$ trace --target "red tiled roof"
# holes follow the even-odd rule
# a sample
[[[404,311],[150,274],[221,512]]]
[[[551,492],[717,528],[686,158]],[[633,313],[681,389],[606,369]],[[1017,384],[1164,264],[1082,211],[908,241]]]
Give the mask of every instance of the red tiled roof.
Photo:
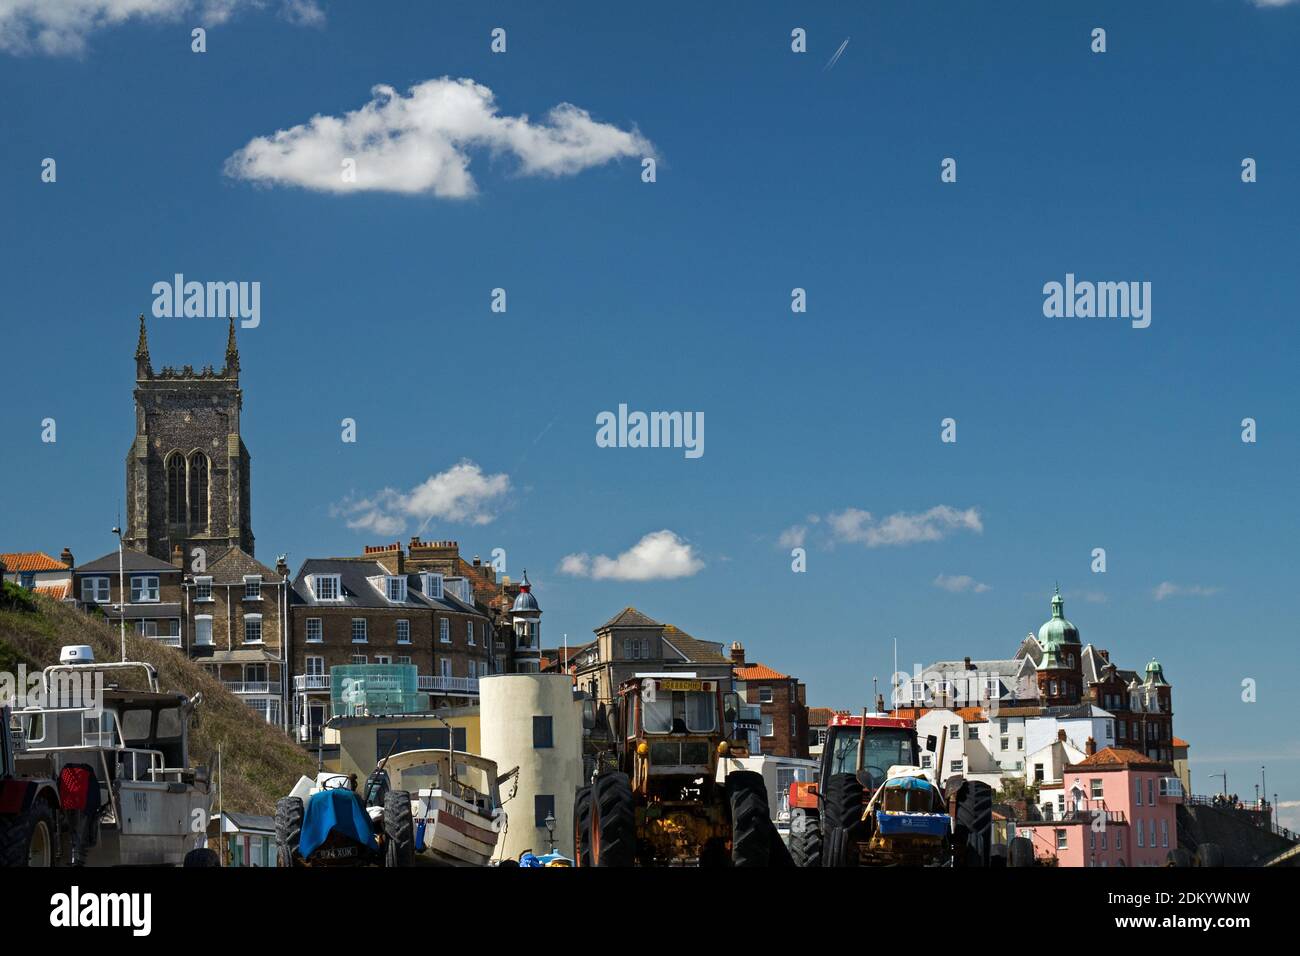
[[[70,585],[67,581],[62,583],[40,584],[34,586],[33,591],[47,596],[56,601],[63,601],[68,597],[70,590]]]
[[[7,572],[33,572],[67,570],[67,565],[41,552],[21,552],[19,553],[0,553],[0,559],[3,563]]]
[[[1181,738],[1175,736],[1172,740],[1172,747],[1181,747],[1185,748],[1190,746],[1189,743]]]
[[[1168,764],[1149,757],[1138,751],[1128,748],[1107,747],[1076,764],[1071,764],[1072,767],[1087,767],[1098,769],[1132,767],[1139,767],[1147,769],[1155,769],[1168,766]]]
[[[832,716],[837,714],[846,715],[849,711],[836,709],[825,707],[813,707],[808,709],[808,720],[810,725],[823,725],[828,724]]]
[[[760,663],[741,665],[735,667],[735,675],[738,680],[746,681],[779,680],[789,679],[789,675],[781,673]]]

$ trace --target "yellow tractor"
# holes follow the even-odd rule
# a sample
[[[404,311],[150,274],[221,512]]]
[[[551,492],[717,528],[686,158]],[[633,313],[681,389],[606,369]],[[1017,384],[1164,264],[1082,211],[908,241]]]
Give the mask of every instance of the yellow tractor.
[[[757,772],[730,769],[731,759],[749,755],[742,735],[736,731],[741,700],[736,693],[725,692],[720,682],[679,674],[642,674],[624,682],[600,729],[612,746],[608,759],[597,761],[598,770],[592,783],[577,790],[575,801],[575,865],[605,867],[686,865],[715,866],[789,866],[794,864],[772,821],[764,781]],[[590,701],[583,718],[589,729],[596,728],[598,717]]]

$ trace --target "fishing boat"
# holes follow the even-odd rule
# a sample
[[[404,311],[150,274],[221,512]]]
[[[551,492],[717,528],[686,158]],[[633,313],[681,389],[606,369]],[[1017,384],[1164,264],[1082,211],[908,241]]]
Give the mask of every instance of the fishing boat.
[[[392,789],[409,791],[411,798],[416,863],[457,866],[488,866],[506,821],[500,794],[501,784],[512,778],[516,771],[498,777],[497,763],[484,757],[460,751],[437,749],[422,749],[393,754],[382,764]]]

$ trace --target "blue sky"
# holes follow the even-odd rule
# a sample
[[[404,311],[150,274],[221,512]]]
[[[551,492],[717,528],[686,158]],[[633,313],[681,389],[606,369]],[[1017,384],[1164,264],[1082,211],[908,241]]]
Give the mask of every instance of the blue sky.
[[[811,703],[857,708],[890,672],[895,635],[903,662],[1006,655],[1047,617],[1056,580],[1083,635],[1132,668],[1158,656],[1175,688],[1175,732],[1193,742],[1195,790],[1226,768],[1231,789],[1251,797],[1261,761],[1281,799],[1300,800],[1300,753],[1290,692],[1300,664],[1294,611],[1297,444],[1296,223],[1300,145],[1292,99],[1300,4],[1260,7],[1246,0],[1132,4],[726,4],[647,8],[574,3],[562,18],[527,4],[240,4],[224,19],[186,0],[177,16],[66,26],[56,37],[0,13],[0,202],[6,234],[2,547],[95,556],[111,549],[133,425],[135,315],[151,310],[153,283],[172,277],[261,282],[261,325],[240,332],[258,557],[343,555],[414,533],[459,539],[467,555],[506,548],[509,574],[530,570],[551,642],[578,641],[628,603],[705,639],[745,642],[751,656],[807,680]],[[381,169],[392,188],[322,190],[293,185],[291,164],[241,179],[226,162],[259,137],[363,109],[380,83],[399,96],[440,77],[473,79],[496,98],[475,117],[488,132],[451,154],[468,158],[472,196]],[[1152,324],[1044,317],[1042,285],[1065,278],[1152,283]],[[595,416],[618,408],[704,412],[707,451],[597,448]],[[224,321],[151,319],[153,364],[221,364]],[[566,102],[587,112],[592,133],[559,168],[544,147],[551,109]],[[802,524],[809,568],[796,575],[781,535]],[[330,159],[329,145],[300,132],[301,154]],[[190,28],[208,22],[207,53],[190,52]],[[657,182],[641,182],[641,152],[657,157]],[[808,53],[790,52],[792,28],[807,29]],[[942,158],[957,159],[958,182],[940,183]],[[1093,548],[1107,549],[1107,573],[1089,573]],[[1241,183],[1242,158],[1257,159],[1258,183]],[[507,29],[507,53],[490,52],[490,30]],[[1090,30],[1107,29],[1107,53],[1090,52]],[[939,441],[942,418],[957,419],[957,443]],[[791,313],[792,288],[807,289],[808,312]],[[339,441],[342,418],[357,420],[358,442]],[[1258,702],[1241,703],[1242,679],[1258,681]],[[1245,416],[1258,421],[1257,443],[1239,440]],[[40,442],[44,417],[58,421],[57,443]],[[57,183],[41,182],[42,158],[57,160]],[[488,308],[496,287],[507,289],[507,313]]]

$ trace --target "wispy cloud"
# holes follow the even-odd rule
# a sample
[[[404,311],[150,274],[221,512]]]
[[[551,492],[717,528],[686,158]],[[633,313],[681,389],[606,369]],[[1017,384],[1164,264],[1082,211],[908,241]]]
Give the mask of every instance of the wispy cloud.
[[[408,519],[424,523],[434,520],[481,525],[491,522],[511,487],[508,474],[485,474],[480,466],[470,460],[463,460],[446,470],[433,475],[407,492],[386,488],[370,497],[358,500],[347,499],[331,508],[332,516],[344,518],[349,528],[384,535],[398,534],[405,530]]]
[[[851,38],[847,36],[826,64],[823,69],[828,72],[835,66],[843,54],[849,43]]]
[[[1252,4],[1258,7],[1279,7],[1291,5],[1300,2],[1300,0],[1251,0]]]
[[[827,515],[826,521],[834,539],[845,543],[861,543],[870,548],[908,545],[917,543],[938,541],[956,532],[982,533],[984,528],[977,508],[961,510],[945,505],[939,505],[921,513],[898,512],[877,521],[870,512],[853,508]]]
[[[949,575],[939,574],[932,582],[935,586],[953,593],[983,593],[989,591],[990,587],[968,575]]]
[[[567,575],[611,580],[641,581],[687,577],[694,575],[704,567],[704,563],[697,555],[691,545],[670,530],[665,529],[647,534],[628,550],[613,558],[602,555],[591,556],[585,552],[567,555],[560,562],[559,571]]]
[[[1220,592],[1221,588],[1213,586],[1191,585],[1181,585],[1167,581],[1163,581],[1153,591],[1153,596],[1156,601],[1162,601],[1171,597],[1198,597],[1211,596]]]
[[[500,115],[492,90],[472,80],[443,77],[413,85],[404,96],[389,85],[373,86],[371,102],[341,116],[316,115],[305,123],[252,139],[225,161],[226,175],[266,185],[284,185],[331,193],[378,191],[458,199],[474,196],[477,188],[469,168],[473,149],[513,156],[521,176],[566,176],[622,158],[654,155],[654,146],[635,129],[627,130],[594,120],[586,110],[565,102],[552,108],[539,123],[526,116]],[[355,176],[344,177],[344,160],[353,160]]]
[[[240,11],[278,7],[281,16],[290,22],[303,25],[321,25],[325,16],[316,0],[281,0],[278,4],[268,0],[0,0],[0,50],[18,54],[75,55],[84,53],[90,34],[136,20],[175,21],[184,16],[194,18],[196,25],[207,27],[222,24]]]

